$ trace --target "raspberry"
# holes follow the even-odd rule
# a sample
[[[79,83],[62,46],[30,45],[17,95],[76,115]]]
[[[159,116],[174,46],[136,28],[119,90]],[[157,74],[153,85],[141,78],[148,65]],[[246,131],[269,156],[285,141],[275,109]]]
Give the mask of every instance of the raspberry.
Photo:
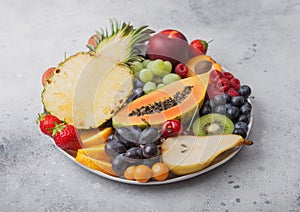
[[[238,96],[239,96],[239,92],[233,88],[229,88],[225,93],[229,94],[231,97]]]
[[[209,85],[207,89],[207,99],[211,99],[218,95],[223,94],[224,94],[224,92],[220,90],[213,85]]]
[[[239,80],[236,78],[234,78],[230,80],[230,87],[231,87],[238,91],[241,85]]]
[[[216,86],[219,90],[223,91],[227,91],[230,87],[230,83],[228,79],[226,78],[220,78],[217,82]]]
[[[219,79],[223,77],[223,74],[217,70],[213,70],[210,74],[210,78],[211,82],[217,82]]]
[[[175,70],[175,74],[176,73],[182,78],[186,78],[188,73],[188,69],[186,65],[181,63],[180,63],[176,66]]]
[[[223,76],[229,80],[233,79],[234,78],[233,74],[232,74],[229,72],[225,72],[224,71]]]

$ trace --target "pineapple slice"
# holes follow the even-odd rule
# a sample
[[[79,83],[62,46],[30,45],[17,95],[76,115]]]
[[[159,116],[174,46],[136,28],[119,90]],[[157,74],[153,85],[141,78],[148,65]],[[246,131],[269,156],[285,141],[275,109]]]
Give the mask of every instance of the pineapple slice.
[[[47,111],[79,129],[84,129],[95,128],[101,125],[113,116],[124,104],[131,93],[133,88],[133,75],[127,64],[141,59],[138,55],[137,47],[149,39],[150,35],[153,31],[144,26],[133,30],[131,25],[123,23],[121,26],[117,21],[112,22],[112,31],[110,36],[107,32],[97,33],[100,41],[95,49],[87,53],[81,52],[68,58],[58,66],[52,77],[48,81],[45,86],[42,94],[42,98],[44,106]]]

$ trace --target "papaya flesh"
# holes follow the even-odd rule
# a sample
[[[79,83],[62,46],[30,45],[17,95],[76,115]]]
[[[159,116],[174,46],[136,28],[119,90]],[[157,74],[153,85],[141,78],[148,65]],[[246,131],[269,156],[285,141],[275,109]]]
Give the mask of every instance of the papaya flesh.
[[[222,68],[220,64],[216,63],[216,62],[214,59],[207,55],[201,55],[191,58],[186,64],[186,65],[188,68],[188,72],[187,76],[189,77],[194,76],[215,70],[222,72]]]
[[[137,99],[130,103],[118,112],[112,119],[114,128],[117,128],[121,126],[126,126],[135,125],[143,127],[149,124],[153,126],[157,126],[162,125],[165,121],[173,119],[182,119],[191,121],[186,117],[191,117],[197,107],[201,107],[205,97],[209,73],[198,76],[186,78],[172,83],[145,95]]]

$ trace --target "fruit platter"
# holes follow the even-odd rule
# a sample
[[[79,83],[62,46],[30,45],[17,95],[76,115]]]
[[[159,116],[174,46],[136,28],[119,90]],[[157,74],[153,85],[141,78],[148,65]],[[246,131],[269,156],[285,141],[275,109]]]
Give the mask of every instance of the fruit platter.
[[[248,137],[252,122],[252,105],[250,101],[251,89],[249,85],[242,84],[235,73],[231,73],[207,54],[209,43],[202,39],[196,39],[190,42],[182,32],[172,29],[156,32],[147,26],[134,28],[131,24],[111,19],[109,29],[100,29],[87,40],[87,51],[77,53],[66,58],[56,66],[47,69],[42,76],[43,91],[41,95],[44,112],[38,115],[37,122],[42,133],[51,137],[57,149],[75,163],[95,174],[116,181],[131,184],[148,185],[163,184],[181,181],[203,174],[223,164],[236,155],[244,145],[248,146],[253,143]]]

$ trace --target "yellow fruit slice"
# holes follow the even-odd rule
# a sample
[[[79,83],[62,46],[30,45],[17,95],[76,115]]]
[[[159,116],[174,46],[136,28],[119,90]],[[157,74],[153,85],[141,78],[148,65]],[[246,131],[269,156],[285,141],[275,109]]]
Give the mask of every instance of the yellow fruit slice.
[[[108,137],[112,132],[112,128],[111,127],[107,127],[107,128],[98,129],[98,128],[90,130],[85,130],[81,131],[80,136],[82,140],[83,148],[87,148],[96,146],[106,142],[106,141]]]
[[[97,146],[98,147],[93,147],[89,148],[79,149],[77,154],[83,154],[87,156],[96,160],[100,160],[108,162],[110,161],[110,157],[106,154],[105,149],[105,143],[102,144]]]
[[[227,135],[203,136],[184,136],[172,137],[165,140],[161,146],[162,150],[162,160],[169,168],[172,173],[176,175],[183,175],[193,173],[205,168],[211,164],[213,160],[224,152],[235,147],[243,145],[251,145],[253,141],[246,140],[240,136],[233,134]]]
[[[78,162],[92,169],[97,170],[106,174],[114,176],[118,176],[118,175],[112,168],[112,164],[108,162],[99,160],[96,160],[92,158],[87,156],[84,154],[77,154],[76,158],[74,159]]]

